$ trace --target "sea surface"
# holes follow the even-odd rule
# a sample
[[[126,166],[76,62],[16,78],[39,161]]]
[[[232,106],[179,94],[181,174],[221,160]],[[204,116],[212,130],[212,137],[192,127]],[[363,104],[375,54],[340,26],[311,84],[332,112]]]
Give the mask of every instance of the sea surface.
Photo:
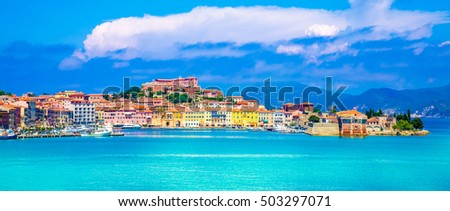
[[[425,137],[375,137],[359,138],[315,137],[302,134],[281,134],[273,132],[256,132],[233,130],[200,130],[156,129],[128,130],[125,137],[96,138],[86,137],[34,139],[0,141],[0,190],[156,190],[160,191],[183,190],[355,190],[450,190],[450,119],[424,119],[425,127],[432,133]]]

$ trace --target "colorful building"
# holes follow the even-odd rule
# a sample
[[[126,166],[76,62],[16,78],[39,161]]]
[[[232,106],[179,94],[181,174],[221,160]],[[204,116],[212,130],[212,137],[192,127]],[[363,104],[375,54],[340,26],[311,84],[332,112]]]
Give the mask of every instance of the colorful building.
[[[367,116],[364,114],[355,110],[350,110],[346,111],[336,112],[339,126],[340,134],[342,136],[367,136],[366,124],[367,120]]]
[[[132,125],[137,124],[143,126],[141,125],[146,125],[151,124],[152,120],[152,112],[150,111],[146,111],[142,112],[133,110],[105,110],[103,117],[105,126],[106,125],[126,125],[124,124]]]
[[[259,124],[259,116],[258,111],[250,108],[250,109],[243,107],[244,108],[236,109],[236,108],[232,110],[232,119],[231,117],[232,122],[232,126],[239,127],[257,127]]]

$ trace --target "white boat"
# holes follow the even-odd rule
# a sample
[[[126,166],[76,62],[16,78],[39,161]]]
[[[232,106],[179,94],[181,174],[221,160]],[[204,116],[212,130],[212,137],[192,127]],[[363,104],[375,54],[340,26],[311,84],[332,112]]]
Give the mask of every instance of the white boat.
[[[8,140],[9,139],[17,139],[17,134],[11,129],[7,131]]]
[[[0,140],[5,140],[9,139],[8,136],[8,132],[7,134],[6,130],[2,129],[0,129]]]
[[[122,126],[122,129],[140,129],[141,127],[141,126],[137,124],[132,124],[134,125],[130,124],[126,124]]]
[[[95,130],[94,131],[82,133],[81,136],[86,137],[107,137],[111,136],[112,132],[113,132],[112,129],[108,128],[99,128]]]
[[[286,129],[286,127],[282,125],[276,125],[274,129],[275,131],[280,132],[284,132]]]
[[[11,129],[8,130],[0,129],[0,140],[15,139],[17,139],[17,134]]]

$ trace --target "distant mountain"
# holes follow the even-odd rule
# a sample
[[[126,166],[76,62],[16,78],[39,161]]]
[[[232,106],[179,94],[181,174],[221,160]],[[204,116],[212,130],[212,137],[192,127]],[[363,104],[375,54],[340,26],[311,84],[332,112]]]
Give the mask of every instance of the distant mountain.
[[[370,89],[359,95],[343,95],[341,99],[345,105],[349,108],[357,107],[361,112],[371,108],[376,109],[381,109],[386,112],[395,113],[402,113],[406,112],[408,108],[411,109],[411,113],[421,116],[428,117],[450,117],[450,84],[445,86],[440,87],[409,90],[395,90],[386,88],[374,89]]]

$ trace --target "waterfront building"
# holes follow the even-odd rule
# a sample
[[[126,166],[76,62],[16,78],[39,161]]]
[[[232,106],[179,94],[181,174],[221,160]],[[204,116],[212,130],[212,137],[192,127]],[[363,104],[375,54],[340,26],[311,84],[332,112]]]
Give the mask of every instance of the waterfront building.
[[[281,125],[285,124],[284,123],[284,120],[285,116],[283,111],[282,110],[278,110],[273,112],[273,118],[274,126]]]
[[[366,128],[368,133],[386,132],[390,132],[391,131],[393,126],[396,124],[396,119],[393,117],[385,116],[381,116],[379,117],[373,117],[367,120]]]
[[[51,126],[61,128],[62,128],[71,124],[72,124],[73,118],[73,112],[69,110],[63,109],[65,108],[51,108],[49,109],[48,110],[48,119],[47,117],[48,125]]]
[[[257,127],[259,124],[259,118],[258,111],[251,108],[243,107],[241,108],[236,108],[232,110],[232,126],[239,127]]]
[[[73,123],[78,125],[79,124],[87,124],[87,125],[91,124],[95,124],[95,117],[96,115],[95,106],[93,103],[85,101],[72,101],[70,105],[69,110],[73,111]]]
[[[231,119],[232,114],[231,110],[225,109],[227,108],[223,108],[219,110],[212,110],[211,113],[211,117],[212,127],[230,127],[231,125]]]
[[[284,116],[284,120],[283,125],[286,126],[290,126],[292,122],[293,117],[293,113],[291,112],[283,112]]]
[[[126,124],[133,125],[137,124],[142,126],[143,125],[148,125],[152,123],[152,113],[151,111],[147,111],[125,110],[105,110],[103,117],[105,126],[106,125],[124,125]]]
[[[202,125],[204,117],[204,112],[198,109],[195,109],[187,108],[185,112],[185,127],[190,127],[194,128],[197,127],[201,127],[204,125]]]
[[[258,110],[259,116],[258,114],[259,126],[266,128],[270,128],[274,127],[273,115],[273,111],[266,110],[264,107],[265,106],[260,106]]]
[[[96,113],[95,111],[95,119],[96,123],[103,124],[104,122],[104,112],[105,114],[103,107],[96,106],[95,109]]]
[[[11,128],[11,127],[14,123],[14,121],[13,116],[10,115],[10,111],[2,110],[0,107],[0,129],[7,129]]]
[[[19,126],[20,128],[20,120],[21,122],[20,115],[20,109],[15,106],[8,104],[2,104],[4,105],[0,105],[0,120],[1,120],[0,124],[0,128],[3,129],[17,129]]]
[[[33,100],[29,100],[31,101],[27,101],[27,108],[25,110],[25,125],[27,126],[31,126],[35,125],[36,119],[36,102]]]
[[[350,110],[346,111],[336,112],[339,126],[340,134],[342,136],[365,136],[367,135],[366,124],[367,120],[367,116],[364,114],[355,110]]]
[[[162,121],[163,121],[163,123],[162,127],[174,128],[175,127],[181,127],[183,126],[183,122],[182,113],[176,109],[172,107],[171,107],[164,113]]]

